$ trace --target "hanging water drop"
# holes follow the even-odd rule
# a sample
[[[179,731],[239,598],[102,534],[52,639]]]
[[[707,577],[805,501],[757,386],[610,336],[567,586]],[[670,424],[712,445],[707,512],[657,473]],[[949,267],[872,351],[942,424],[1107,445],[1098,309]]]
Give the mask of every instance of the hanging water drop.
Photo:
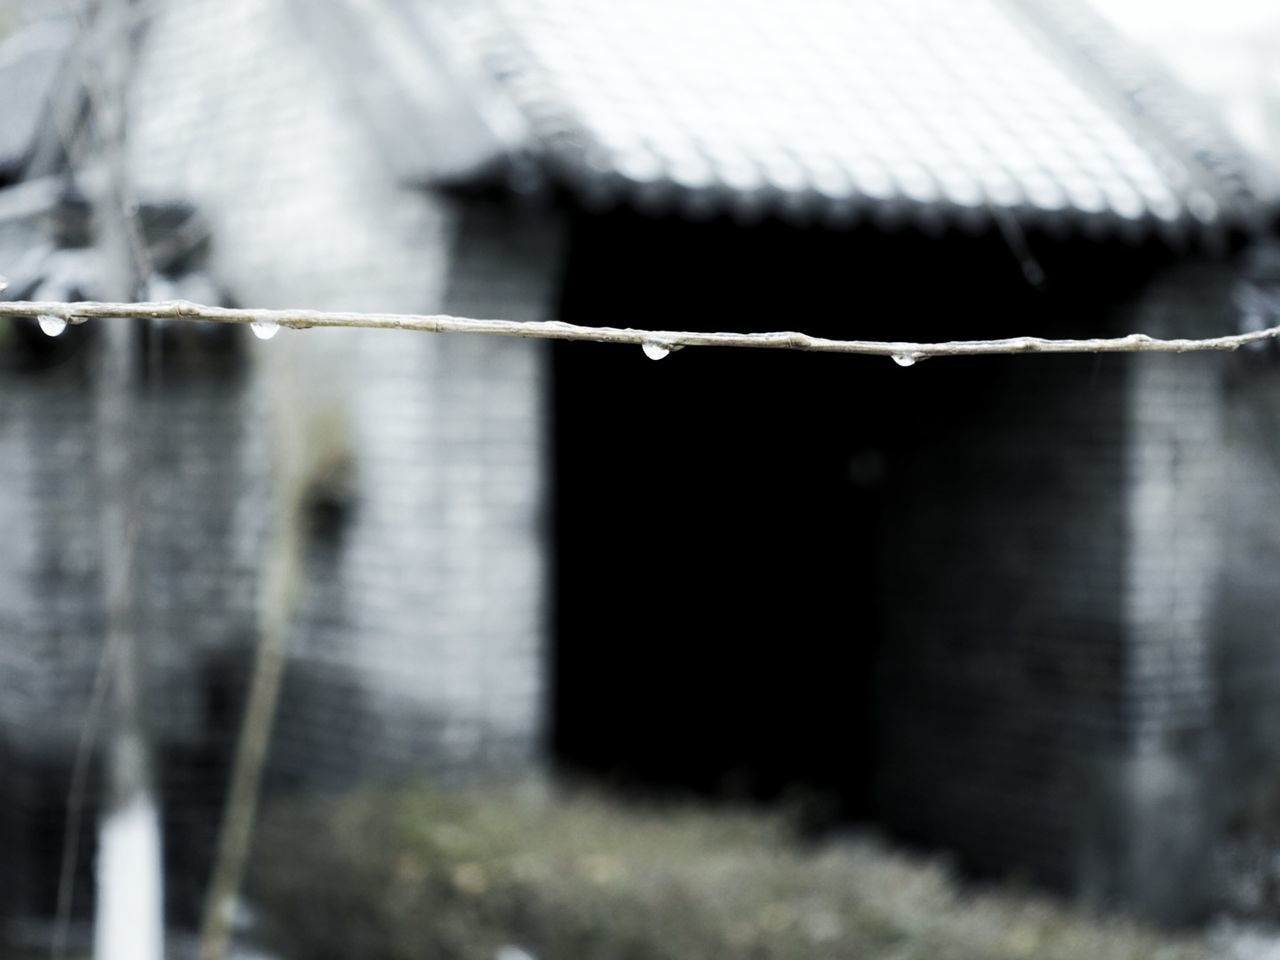
[[[660,360],[668,356],[671,351],[671,346],[657,341],[644,341],[642,344],[642,350],[647,357],[652,360]]]
[[[67,321],[63,318],[51,315],[42,315],[38,317],[38,323],[43,333],[50,337],[56,337],[63,333],[67,325]]]
[[[276,320],[269,318],[262,318],[251,321],[250,327],[254,335],[261,340],[268,340],[275,336],[279,329],[279,324]]]
[[[915,364],[918,358],[916,354],[904,353],[898,353],[893,355],[892,359],[898,365],[902,367],[909,367]]]

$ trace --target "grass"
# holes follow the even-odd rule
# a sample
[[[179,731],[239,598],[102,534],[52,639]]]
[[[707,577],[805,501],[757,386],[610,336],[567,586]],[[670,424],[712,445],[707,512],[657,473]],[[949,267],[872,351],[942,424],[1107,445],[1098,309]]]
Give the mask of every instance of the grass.
[[[1177,960],[1205,955],[1200,940],[1164,936],[1120,919],[1085,917],[1048,901],[1014,892],[966,892],[941,864],[903,856],[868,838],[817,846],[799,844],[778,816],[683,806],[629,806],[592,793],[549,795],[525,788],[453,793],[415,787],[349,796],[338,801],[278,806],[260,831],[251,892],[268,946],[288,958],[493,960],[504,946],[517,946],[540,960],[809,960],[851,958],[906,960],[1016,960],[1020,958],[1143,958]]]

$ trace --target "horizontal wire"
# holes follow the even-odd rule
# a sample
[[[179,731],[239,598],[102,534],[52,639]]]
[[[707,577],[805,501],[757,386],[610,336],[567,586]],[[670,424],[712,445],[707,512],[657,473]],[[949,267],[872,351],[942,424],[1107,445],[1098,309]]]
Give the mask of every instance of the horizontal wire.
[[[1160,339],[1136,332],[1116,338],[1054,339],[1036,337],[930,342],[830,339],[793,331],[752,333],[687,331],[580,325],[556,321],[521,321],[464,318],[446,315],[315,311],[302,309],[275,310],[206,306],[183,300],[137,303],[0,301],[0,317],[53,317],[73,324],[91,319],[135,318],[251,324],[299,329],[327,327],[385,329],[643,345],[652,356],[684,347],[729,347],[778,349],[891,357],[904,364],[935,357],[1037,353],[1054,354],[1117,353],[1179,353],[1234,350],[1255,343],[1280,338],[1280,325],[1240,334],[1194,339]]]

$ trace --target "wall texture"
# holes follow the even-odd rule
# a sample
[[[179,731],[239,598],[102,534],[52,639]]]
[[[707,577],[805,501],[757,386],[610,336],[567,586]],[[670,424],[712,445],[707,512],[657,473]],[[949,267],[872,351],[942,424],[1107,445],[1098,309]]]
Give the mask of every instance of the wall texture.
[[[1107,766],[1123,738],[1125,636],[1122,609],[1125,563],[1126,370],[1123,358],[979,360],[964,379],[985,385],[956,418],[940,408],[940,442],[904,452],[890,477],[884,578],[881,807],[888,822],[907,835],[955,846],[978,868],[1003,871],[1017,865],[1059,885],[1076,882],[1076,857],[1106,856],[1105,813],[1111,798],[1091,795],[1110,781]]]
[[[883,794],[886,818],[908,835],[946,841],[981,868],[999,872],[1021,869],[1096,901],[1120,900],[1158,918],[1182,921],[1202,913],[1221,898],[1211,864],[1226,830],[1258,831],[1276,783],[1276,602],[1265,578],[1280,541],[1270,508],[1279,480],[1270,428],[1280,408],[1270,383],[1273,358],[1268,350],[1226,355],[1109,357],[993,362],[991,383],[972,413],[952,423],[947,441],[906,457],[890,510],[883,704],[885,747]],[[1234,329],[1234,265],[1191,262],[1168,271],[1106,323],[1111,331],[1187,337]]]
[[[190,918],[199,907],[258,628],[264,554],[282,503],[296,495],[306,503],[300,584],[268,774],[269,796],[412,776],[465,777],[536,769],[543,753],[544,556],[542,539],[544,350],[529,342],[355,331],[284,332],[265,344],[236,331],[173,326],[153,329],[145,351],[135,433],[138,630],[164,816],[173,915]],[[158,13],[140,55],[129,145],[138,193],[191,200],[212,223],[209,267],[233,299],[254,305],[428,312],[451,309],[530,318],[543,316],[555,228],[541,213],[470,211],[395,183],[347,113],[340,85],[315,80],[325,74],[278,5],[183,0]],[[1,558],[0,753],[6,761],[0,832],[20,838],[2,860],[0,913],[50,914],[71,761],[102,643],[101,554],[94,482],[91,330],[76,328],[50,345],[69,357],[53,367],[19,360],[0,373],[0,517],[9,526]],[[79,884],[86,895],[93,847],[91,788]],[[503,275],[503,284],[484,284],[472,258]]]

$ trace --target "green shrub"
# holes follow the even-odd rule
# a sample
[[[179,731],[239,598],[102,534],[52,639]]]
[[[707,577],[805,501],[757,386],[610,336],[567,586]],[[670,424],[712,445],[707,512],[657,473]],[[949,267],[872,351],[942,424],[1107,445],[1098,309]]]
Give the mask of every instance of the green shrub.
[[[940,864],[905,857],[866,837],[810,847],[795,840],[779,816],[687,806],[632,806],[590,793],[552,795],[522,788],[454,793],[416,787],[353,795],[334,802],[279,805],[264,822],[255,856],[251,893],[268,947],[293,960],[361,957],[370,960],[494,960],[503,946],[517,946],[540,960],[873,960],[1016,960],[1020,958],[1181,960],[1204,955],[1198,941],[1167,939],[1121,920],[1089,918],[1020,893],[965,893]]]

